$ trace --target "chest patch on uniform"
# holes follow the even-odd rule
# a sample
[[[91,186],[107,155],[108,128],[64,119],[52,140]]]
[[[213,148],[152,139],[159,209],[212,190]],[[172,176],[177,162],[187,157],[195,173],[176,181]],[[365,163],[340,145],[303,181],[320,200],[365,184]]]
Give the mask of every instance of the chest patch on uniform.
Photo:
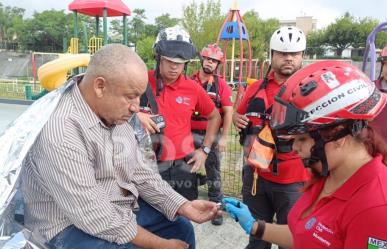
[[[368,237],[368,244],[367,249],[387,249],[387,241],[385,240],[383,240],[371,237]]]
[[[187,97],[180,96],[176,97],[176,103],[181,104],[190,105],[190,100],[192,100],[188,97]]]
[[[305,229],[308,230],[312,229],[314,226],[316,222],[316,218],[314,217],[312,217],[305,225]]]

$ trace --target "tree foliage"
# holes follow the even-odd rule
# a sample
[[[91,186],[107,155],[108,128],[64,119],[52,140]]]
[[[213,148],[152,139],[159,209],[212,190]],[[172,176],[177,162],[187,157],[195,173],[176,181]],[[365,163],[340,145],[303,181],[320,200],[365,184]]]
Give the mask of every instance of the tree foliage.
[[[307,45],[305,53],[309,56],[313,58],[314,56],[319,57],[323,56],[324,52],[324,46],[323,48],[324,42],[324,36],[325,34],[323,30],[318,30],[310,32],[307,36]]]
[[[145,9],[134,9],[132,13],[134,14],[132,18],[129,22],[129,41],[134,43],[135,44],[136,44],[138,40],[142,38],[144,36],[146,24],[145,22],[146,18],[145,13]]]
[[[3,41],[10,42],[16,40],[18,36],[22,33],[23,25],[24,25],[23,21],[23,17],[25,10],[26,9],[15,7],[7,6],[3,6],[3,5],[0,1],[0,41],[3,42]]]
[[[335,48],[337,56],[341,56],[344,49],[351,47],[354,48],[358,48],[365,47],[367,37],[372,30],[378,25],[378,21],[374,19],[368,17],[361,19],[357,19],[347,12],[341,17],[337,19],[335,23],[330,24],[324,31],[324,34],[321,42],[327,46]],[[383,43],[383,37],[387,37],[385,35],[381,35],[379,41],[378,39],[379,44]]]
[[[149,69],[153,68],[155,64],[154,54],[152,49],[155,38],[151,36],[148,36],[138,41],[136,48],[136,51],[139,55],[144,61]]]
[[[356,32],[355,28],[353,24],[355,20],[353,16],[347,13],[343,17],[336,19],[335,23],[329,25],[325,30],[324,43],[335,48],[338,56],[342,55],[343,50],[349,47],[353,44],[355,40]]]
[[[42,51],[62,51],[63,47],[63,39],[64,35],[67,36],[70,34],[69,24],[72,19],[70,16],[65,14],[63,10],[59,11],[53,10],[45,11],[39,13],[35,12],[32,19],[27,19],[25,24],[23,28],[23,35],[20,36],[20,40],[25,47],[25,49],[31,50]]]
[[[272,18],[273,19],[264,20],[260,18],[258,12],[254,11],[255,10],[250,10],[244,14],[243,18],[248,32],[252,48],[252,58],[258,58],[262,59],[266,58],[269,51],[269,42],[272,34],[280,25],[279,20]]]
[[[157,30],[166,29],[164,28],[171,27],[177,25],[180,21],[180,19],[171,17],[169,13],[164,13],[166,14],[162,14],[162,15],[155,18],[155,25]]]
[[[216,42],[217,37],[221,26],[226,16],[221,13],[221,6],[220,1],[210,0],[205,1],[198,4],[193,0],[189,5],[183,7],[183,15],[182,24],[185,29],[189,32],[194,43],[196,47],[200,50],[207,44]]]

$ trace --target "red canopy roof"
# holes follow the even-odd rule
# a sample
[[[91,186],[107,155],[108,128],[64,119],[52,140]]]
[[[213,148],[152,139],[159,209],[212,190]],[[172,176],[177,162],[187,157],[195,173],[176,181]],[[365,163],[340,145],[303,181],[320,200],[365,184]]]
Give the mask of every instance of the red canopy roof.
[[[74,11],[90,16],[103,16],[103,9],[106,8],[107,10],[107,16],[122,16],[125,14],[129,16],[131,13],[130,9],[120,0],[74,0],[73,2],[69,4],[69,10]]]

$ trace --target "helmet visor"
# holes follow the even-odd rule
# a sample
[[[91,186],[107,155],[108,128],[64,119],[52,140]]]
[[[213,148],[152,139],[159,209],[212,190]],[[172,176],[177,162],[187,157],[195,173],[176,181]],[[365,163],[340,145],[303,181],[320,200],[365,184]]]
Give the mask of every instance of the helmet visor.
[[[155,51],[156,53],[166,57],[173,58],[179,58],[187,61],[193,59],[197,56],[197,51],[195,47],[191,44],[183,41],[161,40],[155,46]]]
[[[279,96],[275,96],[275,101],[273,105],[272,113],[271,126],[274,131],[279,135],[283,135],[300,134],[307,132],[307,128],[303,122],[308,116],[308,113],[304,111],[299,109],[293,105],[289,103],[284,102]]]

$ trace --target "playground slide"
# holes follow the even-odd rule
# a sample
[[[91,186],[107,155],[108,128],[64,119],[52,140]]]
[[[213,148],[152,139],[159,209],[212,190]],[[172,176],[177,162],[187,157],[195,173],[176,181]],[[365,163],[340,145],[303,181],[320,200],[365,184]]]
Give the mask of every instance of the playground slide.
[[[61,86],[67,79],[67,74],[69,70],[79,67],[87,67],[90,60],[90,54],[64,54],[58,58],[43,65],[38,69],[38,77],[40,81],[41,86],[45,88],[46,90],[50,91],[55,89]]]

